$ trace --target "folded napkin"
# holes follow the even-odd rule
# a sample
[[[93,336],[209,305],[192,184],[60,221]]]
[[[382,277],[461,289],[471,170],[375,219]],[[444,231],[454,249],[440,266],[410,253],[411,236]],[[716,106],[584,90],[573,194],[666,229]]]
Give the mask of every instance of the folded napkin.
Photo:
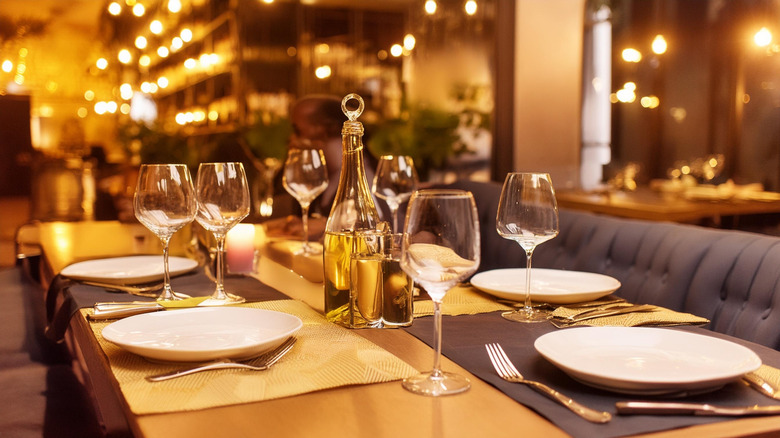
[[[643,326],[664,326],[687,325],[700,325],[708,323],[708,319],[696,316],[692,314],[678,312],[658,306],[654,306],[655,308],[650,311],[629,313],[590,319],[566,325],[573,326],[622,326],[626,327]],[[560,306],[552,313],[553,317],[560,317],[565,318],[579,313],[584,310],[580,307],[572,308]],[[625,306],[630,306],[630,303],[626,303]]]
[[[487,295],[468,285],[458,285],[447,292],[443,300],[442,311],[443,315],[457,316],[458,315],[471,315],[496,311],[503,311],[512,310],[512,307],[496,302],[494,298]],[[414,301],[414,317],[420,317],[433,315],[433,302],[429,299]]]
[[[199,373],[166,381],[153,383],[145,380],[145,376],[186,368],[187,364],[150,362],[103,339],[101,332],[108,322],[92,322],[91,327],[109,362],[111,368],[130,409],[137,414],[146,414],[194,410],[280,398],[340,386],[386,382],[401,379],[418,373],[414,368],[382,348],[349,330],[327,322],[323,316],[302,302],[292,299],[245,304],[239,306],[278,311],[296,315],[304,322],[303,328],[296,334],[298,341],[290,352],[277,364],[267,371],[224,370]],[[82,309],[81,312],[90,313],[92,309]]]
[[[268,258],[295,272],[309,281],[316,283],[323,283],[322,246],[319,242],[309,242],[314,247],[320,250],[318,253],[307,255],[298,253],[301,249],[303,242],[294,240],[271,240],[261,247],[261,256]]]
[[[763,364],[759,369],[753,373],[757,375],[770,384],[776,388],[780,388],[780,369],[775,368],[771,366]]]

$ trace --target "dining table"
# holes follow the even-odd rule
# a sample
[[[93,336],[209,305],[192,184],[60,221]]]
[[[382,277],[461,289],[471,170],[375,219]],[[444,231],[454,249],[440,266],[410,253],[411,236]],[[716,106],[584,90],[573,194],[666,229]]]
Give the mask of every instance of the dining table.
[[[27,225],[17,235],[19,256],[31,277],[38,279],[41,305],[46,316],[41,329],[51,341],[67,346],[75,372],[89,394],[106,436],[170,437],[183,436],[316,436],[429,437],[518,436],[573,437],[614,436],[691,437],[777,436],[780,432],[780,415],[733,417],[680,415],[617,415],[615,402],[649,397],[618,393],[582,384],[542,357],[533,346],[540,336],[561,330],[549,323],[523,324],[502,319],[501,312],[513,308],[465,282],[449,292],[443,308],[442,369],[468,377],[472,388],[461,394],[439,397],[420,396],[405,390],[399,381],[405,376],[432,368],[433,320],[425,294],[415,299],[415,318],[411,327],[348,329],[327,321],[322,314],[324,297],[320,256],[296,255],[294,238],[272,235],[264,224],[255,224],[254,242],[257,252],[252,272],[226,274],[226,288],[248,299],[243,306],[295,313],[304,323],[293,350],[268,372],[207,372],[177,379],[175,384],[147,382],[141,377],[150,370],[171,367],[141,358],[105,340],[100,332],[113,321],[93,320],[95,302],[153,300],[92,285],[62,275],[62,270],[74,263],[111,257],[160,254],[162,249],[155,237],[139,224],[114,221],[86,222],[44,222]],[[589,423],[529,387],[500,380],[485,350],[485,343],[499,342],[525,376],[542,382],[586,404],[613,414],[612,421],[604,424]],[[199,261],[197,268],[172,278],[173,289],[195,296],[208,296],[213,289],[211,252],[204,248],[194,225],[176,234],[170,254]],[[779,401],[764,396],[738,380],[717,389],[672,400],[730,405],[780,405]],[[677,325],[665,328],[714,337],[745,346],[757,354],[765,366],[780,367],[780,351],[710,331],[695,325]]]

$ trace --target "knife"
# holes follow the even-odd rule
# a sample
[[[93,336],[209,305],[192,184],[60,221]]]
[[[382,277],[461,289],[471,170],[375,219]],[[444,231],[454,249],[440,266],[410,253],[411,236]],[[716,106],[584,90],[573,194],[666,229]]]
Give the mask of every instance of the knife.
[[[654,310],[656,307],[652,305],[631,305],[627,306],[611,306],[601,309],[595,309],[584,312],[568,317],[555,317],[556,320],[567,323],[571,323],[583,321],[591,319],[628,313],[641,312],[646,312]]]
[[[643,414],[650,415],[688,415],[711,416],[744,416],[775,415],[780,414],[780,405],[770,405],[762,406],[758,405],[748,406],[723,406],[699,403],[626,401],[621,401],[616,403],[617,413],[623,415]]]
[[[140,314],[159,311],[165,309],[165,307],[155,302],[150,302],[148,303],[136,303],[138,304],[128,303],[123,305],[118,303],[99,303],[94,306],[93,313],[87,315],[88,319],[93,320],[104,320],[120,318]]]

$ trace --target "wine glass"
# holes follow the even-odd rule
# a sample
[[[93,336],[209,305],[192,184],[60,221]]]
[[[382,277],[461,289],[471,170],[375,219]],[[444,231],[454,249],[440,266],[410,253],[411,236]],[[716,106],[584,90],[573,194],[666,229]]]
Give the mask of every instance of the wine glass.
[[[250,213],[250,196],[243,164],[235,161],[226,163],[201,163],[198,170],[196,187],[198,208],[196,219],[198,223],[213,234],[217,243],[215,275],[216,279],[216,288],[211,297],[199,305],[210,306],[240,303],[246,300],[242,297],[227,293],[224,288],[224,274],[225,270],[224,261],[226,233]]]
[[[470,383],[466,377],[440,370],[441,348],[441,303],[448,290],[475,272],[480,262],[480,235],[477,210],[472,194],[468,191],[439,189],[435,190],[420,190],[413,193],[408,208],[402,246],[401,267],[414,281],[425,289],[434,303],[434,365],[431,371],[407,378],[403,382],[403,387],[413,393],[435,396],[459,393],[469,389]]]
[[[525,251],[527,263],[525,271],[525,296],[523,308],[503,313],[504,318],[519,322],[539,322],[549,319],[550,314],[531,307],[531,273],[532,255],[536,246],[555,237],[559,230],[558,211],[554,190],[548,173],[508,173],[505,180],[500,197],[496,220],[497,231],[503,238],[516,241]]]
[[[417,188],[418,180],[417,173],[414,166],[412,157],[404,156],[385,155],[380,158],[379,162],[373,182],[372,189],[373,194],[378,198],[383,199],[387,204],[391,212],[393,220],[393,232],[399,232],[397,213],[400,205],[410,197],[413,191]]]
[[[285,164],[283,179],[284,188],[300,203],[302,211],[303,243],[300,252],[304,254],[313,254],[317,252],[309,243],[308,224],[308,213],[311,202],[328,187],[328,174],[323,151],[318,149],[290,149]]]
[[[169,245],[172,235],[189,223],[193,221],[197,209],[191,175],[186,165],[180,164],[143,164],[140,169],[133,203],[135,216],[140,222],[160,239],[163,247],[164,287],[157,301],[179,300],[190,296],[173,292],[170,285],[169,262]]]

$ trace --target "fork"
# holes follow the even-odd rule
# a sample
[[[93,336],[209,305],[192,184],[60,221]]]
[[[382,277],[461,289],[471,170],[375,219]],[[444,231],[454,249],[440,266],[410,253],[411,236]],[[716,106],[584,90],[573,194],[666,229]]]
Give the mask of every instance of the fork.
[[[540,382],[525,379],[508,358],[500,344],[494,343],[485,345],[490,359],[493,366],[500,377],[505,380],[514,383],[519,383],[527,385],[566,407],[586,420],[595,423],[606,423],[610,421],[612,417],[610,413],[589,408],[575,401],[569,397],[555,390]]]
[[[238,368],[259,371],[266,370],[280,360],[286,353],[290,351],[296,341],[296,337],[290,337],[282,344],[270,352],[262,354],[254,359],[255,365],[239,362],[235,362],[228,359],[224,359],[212,362],[192,368],[185,369],[146,377],[147,381],[154,382],[163,381],[204,371],[219,369],[231,369]]]

